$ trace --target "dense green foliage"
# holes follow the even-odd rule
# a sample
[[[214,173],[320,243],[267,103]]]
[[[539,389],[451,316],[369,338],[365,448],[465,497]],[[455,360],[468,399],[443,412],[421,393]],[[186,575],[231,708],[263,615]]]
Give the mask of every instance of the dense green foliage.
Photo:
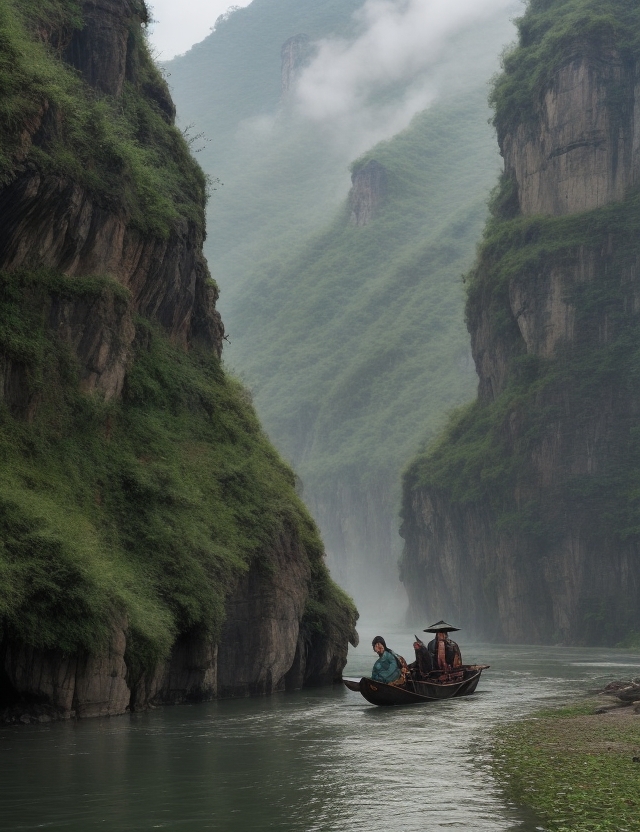
[[[9,634],[34,646],[95,650],[106,640],[113,620],[127,620],[129,661],[147,666],[166,651],[177,634],[196,629],[216,634],[223,618],[225,597],[236,578],[250,567],[269,569],[269,551],[280,530],[288,529],[307,554],[314,576],[307,627],[326,630],[337,610],[352,609],[329,579],[322,560],[322,546],[315,528],[295,494],[293,475],[270,446],[241,387],[223,373],[216,357],[194,351],[186,355],[142,320],[137,320],[137,348],[122,401],[112,402],[79,392],[78,367],[68,349],[45,325],[48,303],[105,297],[126,305],[128,298],[122,287],[108,279],[79,280],[48,272],[1,275],[0,351],[27,367],[31,395],[39,398],[34,418],[28,423],[3,409],[0,422],[0,456],[3,472],[0,490],[0,615]]]
[[[388,193],[380,213],[365,228],[350,225],[347,205],[324,231],[311,238],[301,252],[287,262],[274,251],[274,262],[254,271],[251,295],[232,304],[238,336],[233,356],[251,381],[257,404],[269,431],[299,468],[307,487],[330,486],[337,476],[361,488],[371,481],[397,482],[399,470],[425,434],[434,434],[447,410],[471,395],[476,381],[468,364],[468,344],[461,313],[463,287],[459,277],[469,263],[486,212],[481,194],[496,169],[488,135],[483,143],[486,115],[482,89],[419,115],[405,132],[371,150],[359,163],[373,157],[387,169]],[[487,153],[487,165],[477,163],[481,152]]]
[[[640,438],[634,425],[622,423],[619,448],[611,450],[607,466],[584,481],[574,481],[568,474],[556,489],[546,490],[544,504],[528,505],[516,512],[512,497],[517,483],[531,482],[531,453],[545,432],[561,417],[567,407],[587,421],[613,389],[617,395],[632,396],[640,381],[640,319],[625,291],[624,277],[640,252],[637,230],[640,224],[640,196],[634,193],[626,201],[587,213],[563,217],[520,217],[505,221],[494,220],[487,225],[478,264],[468,279],[468,317],[488,311],[500,336],[513,345],[507,388],[491,403],[477,401],[455,414],[441,438],[414,462],[406,477],[409,487],[429,486],[444,490],[457,502],[486,501],[494,506],[502,523],[521,522],[521,527],[545,536],[558,533],[555,523],[562,523],[554,508],[562,495],[569,495],[575,506],[581,503],[600,533],[623,538],[640,533],[640,507],[637,471],[640,458]],[[598,281],[578,287],[570,299],[576,310],[577,342],[549,360],[527,354],[509,308],[509,282],[514,275],[531,283],[558,264],[574,262],[580,252],[599,254],[606,242],[612,253],[603,262]],[[612,333],[606,342],[596,346],[594,335],[606,316]],[[513,440],[509,422],[519,424],[517,441]]]
[[[84,186],[101,204],[124,212],[133,226],[157,236],[166,236],[173,222],[182,216],[202,226],[206,178],[191,157],[186,143],[179,130],[169,123],[157,100],[143,92],[153,89],[166,96],[166,86],[150,57],[141,26],[132,27],[131,35],[135,43],[136,81],[126,80],[123,95],[117,99],[92,91],[61,57],[73,30],[83,25],[78,0],[1,0],[0,11],[0,182],[7,180],[17,156],[22,161],[25,125],[43,123],[25,159],[43,170],[67,176]],[[45,45],[38,34],[44,30],[55,46]]]
[[[575,707],[541,712],[531,719],[498,729],[493,748],[494,772],[510,800],[534,809],[549,832],[616,832],[637,829],[640,806],[638,795],[638,764],[632,761],[640,748],[640,724],[632,714],[619,718],[593,715],[593,703]]]
[[[231,14],[207,40],[167,66],[180,118],[213,138],[198,157],[208,171],[225,182],[208,212],[209,249],[221,295],[221,308],[231,342],[224,355],[249,386],[266,429],[299,472],[310,504],[328,506],[323,532],[335,554],[341,553],[337,527],[371,527],[365,503],[388,533],[375,552],[365,539],[351,541],[350,560],[385,558],[388,576],[395,576],[395,561],[401,542],[396,533],[400,471],[425,437],[434,436],[449,410],[472,396],[475,383],[464,326],[462,273],[470,266],[486,212],[486,194],[500,167],[486,104],[486,83],[512,30],[506,13],[493,17],[473,32],[465,31],[442,62],[453,61],[466,83],[444,68],[434,85],[442,92],[434,105],[388,142],[371,139],[372,149],[350,151],[359,135],[357,123],[341,132],[342,122],[305,120],[290,99],[280,100],[280,47],[288,37],[305,32],[312,40],[333,35],[348,39],[358,25],[350,15],[362,2],[256,0],[249,6]],[[349,166],[362,164],[373,158],[387,169],[388,192],[379,212],[366,227],[351,226],[345,198],[349,188]],[[370,134],[378,137],[384,128],[384,111],[407,91],[399,87],[379,93],[380,123]],[[355,515],[339,516],[337,493],[344,494],[343,509]],[[214,74],[222,80],[214,89],[202,80]]]
[[[504,72],[496,78],[491,98],[491,102],[495,109],[494,121],[499,133],[503,134],[519,123],[528,123],[534,118],[536,105],[540,100],[555,71],[572,57],[577,43],[588,42],[595,50],[615,46],[619,49],[623,61],[631,65],[640,47],[640,9],[634,0],[529,0],[525,15],[516,21],[519,36],[517,46],[505,54],[503,60]],[[608,94],[613,95],[620,91],[611,89]]]
[[[215,636],[220,632],[227,594],[248,569],[270,570],[273,549],[282,533],[299,545],[310,566],[309,605],[302,626],[310,640],[340,629],[340,641],[350,634],[355,614],[352,603],[329,579],[317,530],[295,492],[294,476],[269,443],[258,422],[246,391],[223,371],[214,352],[178,349],[151,322],[135,317],[136,338],[128,360],[122,398],[107,401],[101,394],[86,392],[78,359],[65,337],[50,327],[51,309],[76,311],[80,317],[112,312],[116,322],[110,338],[117,337],[117,321],[134,309],[129,292],[109,276],[71,278],[50,269],[0,273],[0,369],[7,394],[0,409],[0,624],[3,636],[38,648],[56,648],[68,653],[101,650],[117,624],[127,630],[127,666],[134,675],[165,655],[177,635],[195,631]],[[130,226],[163,238],[185,218],[203,229],[206,177],[190,155],[188,142],[172,124],[166,86],[150,58],[141,23],[130,25],[127,79],[117,100],[90,88],[67,62],[69,42],[84,25],[77,0],[0,0],[0,183],[8,183],[24,166],[66,177],[89,192],[98,204],[123,216]],[[34,136],[32,146],[25,142],[25,125]]]

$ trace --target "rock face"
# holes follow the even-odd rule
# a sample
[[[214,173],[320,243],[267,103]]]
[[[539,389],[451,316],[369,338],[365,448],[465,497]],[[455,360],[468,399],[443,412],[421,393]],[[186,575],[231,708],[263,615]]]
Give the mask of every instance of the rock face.
[[[124,659],[126,640],[122,622],[114,628],[112,637],[105,653],[97,656],[68,656],[59,651],[43,651],[7,642],[0,653],[3,657],[4,682],[2,704],[11,706],[15,702],[24,701],[18,708],[22,714],[29,709],[30,704],[47,704],[50,714],[59,718],[109,716],[122,713],[128,708],[131,694],[126,680],[127,670]]]
[[[82,7],[84,26],[74,32],[66,51],[66,59],[73,66],[80,71],[87,83],[102,93],[117,96],[121,95],[128,69],[131,74],[130,31],[131,24],[135,22],[147,22],[148,14],[143,0],[83,0]]]
[[[281,52],[281,93],[284,98],[290,92],[301,70],[309,58],[311,50],[310,38],[305,33],[300,33],[290,38],[282,45]]]
[[[532,117],[498,130],[507,181],[517,194],[522,233],[499,244],[486,243],[470,282],[467,319],[479,382],[478,400],[468,415],[453,423],[441,446],[415,464],[405,479],[402,576],[416,614],[458,622],[477,637],[516,643],[615,643],[640,626],[640,547],[635,526],[626,518],[634,499],[627,479],[640,417],[640,399],[626,362],[640,324],[640,258],[620,220],[631,208],[608,214],[617,201],[628,200],[639,176],[640,102],[637,67],[610,42],[573,42],[534,105]],[[540,213],[563,220],[537,219]]]
[[[348,198],[348,203],[350,211],[350,224],[361,227],[366,226],[377,213],[384,201],[387,190],[387,172],[384,166],[372,159],[352,173],[352,185]]]
[[[145,237],[129,227],[127,218],[97,205],[90,195],[73,182],[35,171],[25,171],[0,193],[0,215],[2,226],[0,237],[0,267],[8,271],[26,267],[47,267],[57,269],[70,276],[112,275],[131,292],[135,312],[161,324],[174,342],[186,347],[195,338],[201,338],[220,353],[224,331],[219,316],[215,311],[216,297],[201,250],[202,236],[193,224],[183,220],[177,223],[167,239]]]
[[[224,328],[215,306],[217,294],[202,253],[203,234],[194,220],[176,219],[166,237],[144,234],[131,225],[125,210],[107,205],[72,179],[24,163],[31,144],[40,141],[52,114],[46,101],[39,115],[25,125],[14,169],[0,189],[0,271],[49,269],[70,277],[98,279],[94,291],[73,296],[39,290],[28,301],[37,304],[38,313],[78,360],[81,390],[100,393],[107,401],[121,396],[136,337],[144,337],[136,328],[137,315],[159,326],[174,344],[186,350],[195,345],[221,355]],[[228,596],[225,631],[216,639],[196,631],[179,635],[168,658],[151,671],[139,672],[126,664],[127,620],[114,621],[110,641],[99,655],[73,655],[25,646],[0,629],[0,705],[7,721],[113,715],[151,705],[268,693],[309,683],[330,683],[338,679],[346,661],[345,634],[329,632],[322,638],[305,633],[303,619],[311,583],[310,566],[304,547],[293,529],[275,538],[267,554],[270,567],[250,569]],[[141,0],[84,0],[84,26],[65,39],[56,31],[55,38],[65,57],[100,95],[121,96],[126,79],[135,81],[136,64],[130,29],[146,20],[147,10]],[[0,355],[0,400],[15,417],[30,421],[39,404],[39,393],[28,386],[28,370],[15,355]],[[166,121],[173,121],[174,106],[161,84],[148,84],[142,90],[157,103]],[[104,275],[122,285],[121,294],[100,283]],[[292,68],[301,53],[303,40],[290,47]],[[356,641],[355,619],[350,622],[351,641]],[[43,30],[42,37],[55,35]]]
[[[341,631],[334,627],[324,635],[306,633],[301,623],[308,594],[309,567],[301,556],[300,543],[292,536],[283,535],[275,543],[270,559],[271,568],[248,571],[228,598],[223,632],[216,641],[200,633],[184,634],[177,639],[167,660],[158,665],[152,673],[133,674],[125,661],[127,621],[117,622],[105,653],[97,655],[67,655],[59,651],[36,649],[15,643],[6,637],[0,644],[0,721],[34,721],[43,714],[50,718],[111,716],[158,705],[270,694],[278,691],[299,689],[307,685],[325,685],[339,681],[347,659],[347,644]],[[351,642],[357,644],[354,620],[351,625]]]
[[[218,656],[218,688],[221,695],[258,695],[284,689],[286,675],[293,664],[298,642],[298,627],[292,624],[301,620],[307,595],[306,587],[309,579],[308,567],[300,561],[292,541],[283,536],[275,545],[270,560],[273,570],[263,569],[252,571],[242,578],[236,591],[227,608],[227,613]]]
[[[508,132],[499,138],[505,162],[505,171],[517,181],[520,208],[523,214],[547,214],[560,215],[590,210],[623,198],[628,189],[639,181],[640,170],[640,88],[634,67],[627,64],[613,45],[595,47],[587,43],[577,43],[565,59],[566,63],[557,70],[538,107],[533,124],[521,123],[514,132]]]

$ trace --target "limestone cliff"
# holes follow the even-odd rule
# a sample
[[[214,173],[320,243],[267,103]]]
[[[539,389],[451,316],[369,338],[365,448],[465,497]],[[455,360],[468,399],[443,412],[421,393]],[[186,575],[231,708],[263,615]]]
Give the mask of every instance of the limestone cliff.
[[[300,33],[286,40],[281,48],[281,93],[284,98],[290,92],[301,70],[305,65],[309,58],[311,53],[311,42],[309,36],[303,33]]]
[[[0,165],[0,423],[3,484],[0,493],[0,705],[7,721],[115,714],[153,704],[256,694],[334,681],[346,662],[347,639],[355,640],[355,609],[329,579],[316,529],[295,494],[295,479],[266,441],[245,394],[219,367],[224,331],[216,306],[217,292],[202,254],[206,181],[173,123],[175,111],[165,84],[148,57],[142,31],[148,15],[142,0],[63,0],[55,6],[13,0],[2,10],[4,104],[12,117],[3,124]]]
[[[530,123],[518,123],[505,129],[499,138],[506,173],[517,181],[519,206],[524,215],[543,214],[561,215],[591,210],[623,198],[631,186],[637,184],[640,173],[640,89],[635,64],[625,60],[615,42],[580,40],[567,49],[562,66],[558,67],[535,108],[535,116]]]
[[[364,165],[354,170],[351,177],[352,183],[348,198],[348,203],[350,215],[350,224],[361,227],[368,225],[377,214],[384,202],[387,192],[387,172],[384,166],[375,160],[370,158]]]
[[[639,249],[640,102],[638,30],[631,3],[611,1],[604,7],[561,0],[532,0],[519,24],[520,43],[505,59],[505,71],[495,84],[493,99],[504,170],[475,269],[468,278],[467,320],[479,383],[477,401],[454,416],[444,436],[410,467],[405,479],[402,576],[416,614],[450,618],[479,637],[512,642],[615,643],[640,630],[640,550],[637,476],[640,400],[637,383],[640,322]]]

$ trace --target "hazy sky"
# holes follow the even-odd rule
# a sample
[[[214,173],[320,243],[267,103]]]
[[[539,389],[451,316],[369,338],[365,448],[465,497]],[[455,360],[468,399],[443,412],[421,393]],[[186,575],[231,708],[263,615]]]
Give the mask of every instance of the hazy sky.
[[[249,5],[250,0],[148,0],[147,5],[152,17],[155,22],[150,30],[150,38],[152,45],[158,50],[158,59],[165,61],[185,52],[194,44],[203,40],[209,33],[219,15],[224,13],[230,6],[243,7]]]
[[[314,57],[298,79],[292,99],[301,115],[322,126],[352,159],[382,139],[390,137],[407,126],[413,115],[430,105],[446,87],[456,83],[468,88],[478,75],[488,78],[487,55],[472,33],[479,25],[505,25],[505,13],[520,11],[524,0],[365,0],[354,15],[355,36],[348,40],[340,37],[323,39],[314,44]],[[217,18],[230,9],[248,6],[251,0],[148,0],[147,4],[154,20],[149,36],[160,61],[167,61],[207,37]],[[268,132],[277,124],[278,118],[275,112],[244,126],[251,131]]]

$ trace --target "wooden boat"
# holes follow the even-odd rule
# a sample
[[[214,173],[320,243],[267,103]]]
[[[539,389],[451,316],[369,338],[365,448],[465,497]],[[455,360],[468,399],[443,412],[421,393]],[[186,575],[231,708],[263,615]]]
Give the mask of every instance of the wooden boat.
[[[474,693],[479,682],[482,670],[487,669],[488,665],[467,665],[460,668],[451,676],[455,681],[439,681],[437,677],[443,676],[439,671],[432,674],[434,680],[418,681],[409,681],[403,686],[392,685],[378,682],[366,677],[359,679],[348,679],[343,678],[343,682],[348,689],[360,692],[365,699],[375,705],[386,706],[404,705],[424,703],[470,695]]]

